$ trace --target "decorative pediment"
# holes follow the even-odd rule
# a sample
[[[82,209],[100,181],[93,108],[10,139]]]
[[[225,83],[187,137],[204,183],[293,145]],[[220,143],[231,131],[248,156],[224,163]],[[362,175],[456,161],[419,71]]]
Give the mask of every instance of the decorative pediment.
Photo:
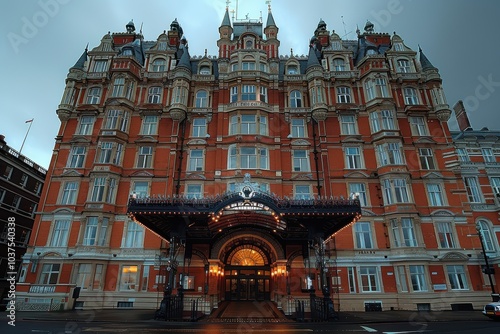
[[[436,144],[436,141],[431,138],[433,137],[421,137],[417,139],[414,143],[420,143],[418,144],[424,143],[428,144],[429,143]]]
[[[442,179],[444,178],[442,174],[438,172],[430,172],[422,176],[423,179]]]
[[[152,136],[146,135],[142,136],[139,139],[135,140],[135,143],[156,143],[158,142],[157,139]]]
[[[76,212],[73,210],[71,210],[67,208],[57,208],[59,209],[55,209],[52,213],[55,215],[72,215]]]
[[[80,143],[85,144],[89,144],[92,142],[90,138],[91,137],[80,135],[74,135],[71,140],[70,142],[73,144]]]
[[[291,140],[291,145],[296,146],[309,146],[312,144],[309,141],[302,139]]]
[[[186,179],[193,179],[202,180],[206,180],[206,178],[204,174],[198,173],[187,173],[186,175]]]
[[[346,136],[340,141],[343,143],[361,143],[364,141],[361,139],[361,135],[348,135],[350,136]]]
[[[144,171],[138,171],[133,173],[129,176],[134,177],[154,177],[154,174],[150,173],[152,172]]]
[[[374,212],[370,211],[371,210],[362,209],[361,212],[362,216],[377,216]]]
[[[308,173],[301,173],[293,175],[292,175],[291,179],[294,180],[312,180],[313,178],[312,174]]]
[[[451,252],[447,253],[439,259],[442,261],[468,261],[469,259],[467,255],[461,253],[455,252]]]
[[[187,145],[190,146],[201,145],[205,145],[207,144],[206,140],[198,138],[197,139],[193,139],[189,141],[188,141]]]
[[[65,169],[61,176],[70,177],[81,177],[84,175],[73,169]]]
[[[447,210],[439,209],[441,210],[436,210],[432,212],[431,211],[431,216],[442,216],[451,217],[455,216],[452,211]]]
[[[370,175],[364,172],[358,171],[352,171],[354,172],[350,172],[344,175],[345,178],[369,178],[370,176]]]

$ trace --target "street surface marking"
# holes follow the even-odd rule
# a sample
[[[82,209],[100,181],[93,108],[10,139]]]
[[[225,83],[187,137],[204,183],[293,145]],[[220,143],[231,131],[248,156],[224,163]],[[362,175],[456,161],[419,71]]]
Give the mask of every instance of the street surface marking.
[[[361,329],[362,327],[365,331],[370,332],[378,332],[377,330],[366,326],[361,326]]]

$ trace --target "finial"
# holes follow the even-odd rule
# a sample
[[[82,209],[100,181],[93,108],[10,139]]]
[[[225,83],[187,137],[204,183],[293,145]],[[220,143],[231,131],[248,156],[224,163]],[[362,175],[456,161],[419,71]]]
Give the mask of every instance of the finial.
[[[87,43],[85,50],[87,53],[88,49],[89,43]]]
[[[226,10],[228,10],[229,6],[229,5],[231,2],[232,1],[228,0],[226,2]]]
[[[266,3],[268,6],[268,11],[270,14],[271,10],[271,0],[267,0]]]
[[[205,49],[205,58],[207,55],[207,49]]]

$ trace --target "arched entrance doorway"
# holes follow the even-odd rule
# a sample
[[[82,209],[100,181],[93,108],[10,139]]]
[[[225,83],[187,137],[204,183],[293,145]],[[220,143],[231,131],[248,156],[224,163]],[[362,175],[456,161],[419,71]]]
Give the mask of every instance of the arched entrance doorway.
[[[233,239],[226,244],[221,251],[220,258],[224,264],[224,284],[223,282],[225,300],[232,301],[259,301],[270,300],[271,296],[271,266],[272,262],[275,258],[274,252],[266,242],[259,238],[252,236],[246,236]]]

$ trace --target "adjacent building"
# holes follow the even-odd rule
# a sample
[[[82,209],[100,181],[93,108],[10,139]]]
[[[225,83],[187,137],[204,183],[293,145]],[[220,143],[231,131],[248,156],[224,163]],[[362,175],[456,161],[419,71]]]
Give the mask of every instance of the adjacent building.
[[[181,293],[187,300],[198,299],[208,313],[222,300],[272,300],[289,315],[300,300],[310,309],[311,296],[321,295],[339,310],[392,309],[441,310],[466,304],[476,308],[489,298],[490,284],[482,273],[476,226],[479,222],[483,232],[489,231],[489,254],[498,254],[498,223],[493,213],[476,217],[447,124],[451,111],[444,96],[440,74],[421,50],[411,50],[399,35],[377,32],[369,21],[355,40],[343,40],[321,20],[316,27],[309,27],[312,36],[307,57],[280,51],[279,33],[278,26],[270,9],[265,20],[231,20],[227,9],[218,32],[218,55],[192,56],[178,20],[155,40],[147,42],[130,21],[125,32],[106,33],[98,46],[84,52],[68,74],[62,100],[57,111],[61,123],[48,173],[51,182],[47,184],[22,268],[27,274],[18,285],[19,309],[99,308],[129,307],[158,309],[166,296]]]
[[[35,215],[47,172],[46,170],[7,144],[3,135],[0,138],[0,255],[0,305],[6,305],[9,292],[15,292],[7,278],[14,277],[17,281],[18,275],[25,276],[27,272],[20,270],[21,259],[26,251],[32,230]]]

